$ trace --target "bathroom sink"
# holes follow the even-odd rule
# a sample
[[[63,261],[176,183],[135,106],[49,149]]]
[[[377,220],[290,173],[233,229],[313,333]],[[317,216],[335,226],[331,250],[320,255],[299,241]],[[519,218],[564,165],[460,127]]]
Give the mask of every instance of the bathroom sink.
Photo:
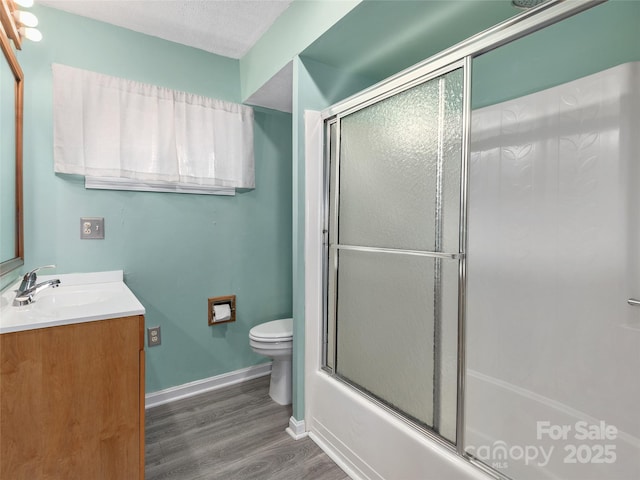
[[[35,310],[46,312],[68,308],[78,308],[110,301],[120,293],[119,289],[113,288],[119,284],[103,284],[72,286],[66,286],[62,283],[58,288],[51,288],[41,293],[33,304]]]
[[[32,304],[15,307],[12,303],[19,282],[3,292],[0,304],[0,333],[4,333],[90,321],[145,314],[144,308],[123,281],[123,271],[111,271],[80,274],[69,274],[38,276],[38,282],[59,279],[61,284],[56,288],[48,288],[37,294]]]

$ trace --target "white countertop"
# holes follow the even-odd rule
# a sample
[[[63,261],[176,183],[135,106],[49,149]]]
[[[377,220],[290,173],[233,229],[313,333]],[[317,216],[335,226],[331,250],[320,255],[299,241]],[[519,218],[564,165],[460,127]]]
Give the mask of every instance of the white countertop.
[[[0,334],[19,331],[42,328],[144,314],[146,310],[124,282],[122,269],[116,271],[38,276],[37,283],[57,278],[61,282],[58,288],[48,288],[39,293],[32,304],[14,308],[15,290],[19,287],[21,279],[5,290],[0,297]]]

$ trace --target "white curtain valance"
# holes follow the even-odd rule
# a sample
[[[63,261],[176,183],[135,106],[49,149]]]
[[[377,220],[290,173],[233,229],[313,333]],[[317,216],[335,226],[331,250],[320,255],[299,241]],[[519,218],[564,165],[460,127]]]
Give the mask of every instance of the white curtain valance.
[[[106,178],[130,179],[138,183],[145,182],[239,188],[254,188],[253,111],[250,107],[61,65],[53,64],[54,144],[54,168],[56,172]]]

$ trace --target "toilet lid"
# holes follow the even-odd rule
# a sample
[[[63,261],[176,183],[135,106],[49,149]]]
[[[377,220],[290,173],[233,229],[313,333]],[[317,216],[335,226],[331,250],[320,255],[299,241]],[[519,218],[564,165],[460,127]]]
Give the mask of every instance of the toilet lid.
[[[258,325],[252,328],[249,333],[250,339],[266,342],[277,342],[290,340],[293,336],[293,322],[291,317],[286,319],[275,320]]]

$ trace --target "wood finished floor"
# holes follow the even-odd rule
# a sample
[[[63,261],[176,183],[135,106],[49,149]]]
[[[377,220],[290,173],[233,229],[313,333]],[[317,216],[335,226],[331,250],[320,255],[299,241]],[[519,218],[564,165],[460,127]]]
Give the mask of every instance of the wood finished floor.
[[[349,478],[311,439],[306,438],[296,441],[285,432],[291,413],[291,407],[281,406],[272,401],[268,394],[269,377],[266,376],[236,385],[146,410],[146,480],[172,479],[177,480],[223,479],[228,480],[345,480]]]

